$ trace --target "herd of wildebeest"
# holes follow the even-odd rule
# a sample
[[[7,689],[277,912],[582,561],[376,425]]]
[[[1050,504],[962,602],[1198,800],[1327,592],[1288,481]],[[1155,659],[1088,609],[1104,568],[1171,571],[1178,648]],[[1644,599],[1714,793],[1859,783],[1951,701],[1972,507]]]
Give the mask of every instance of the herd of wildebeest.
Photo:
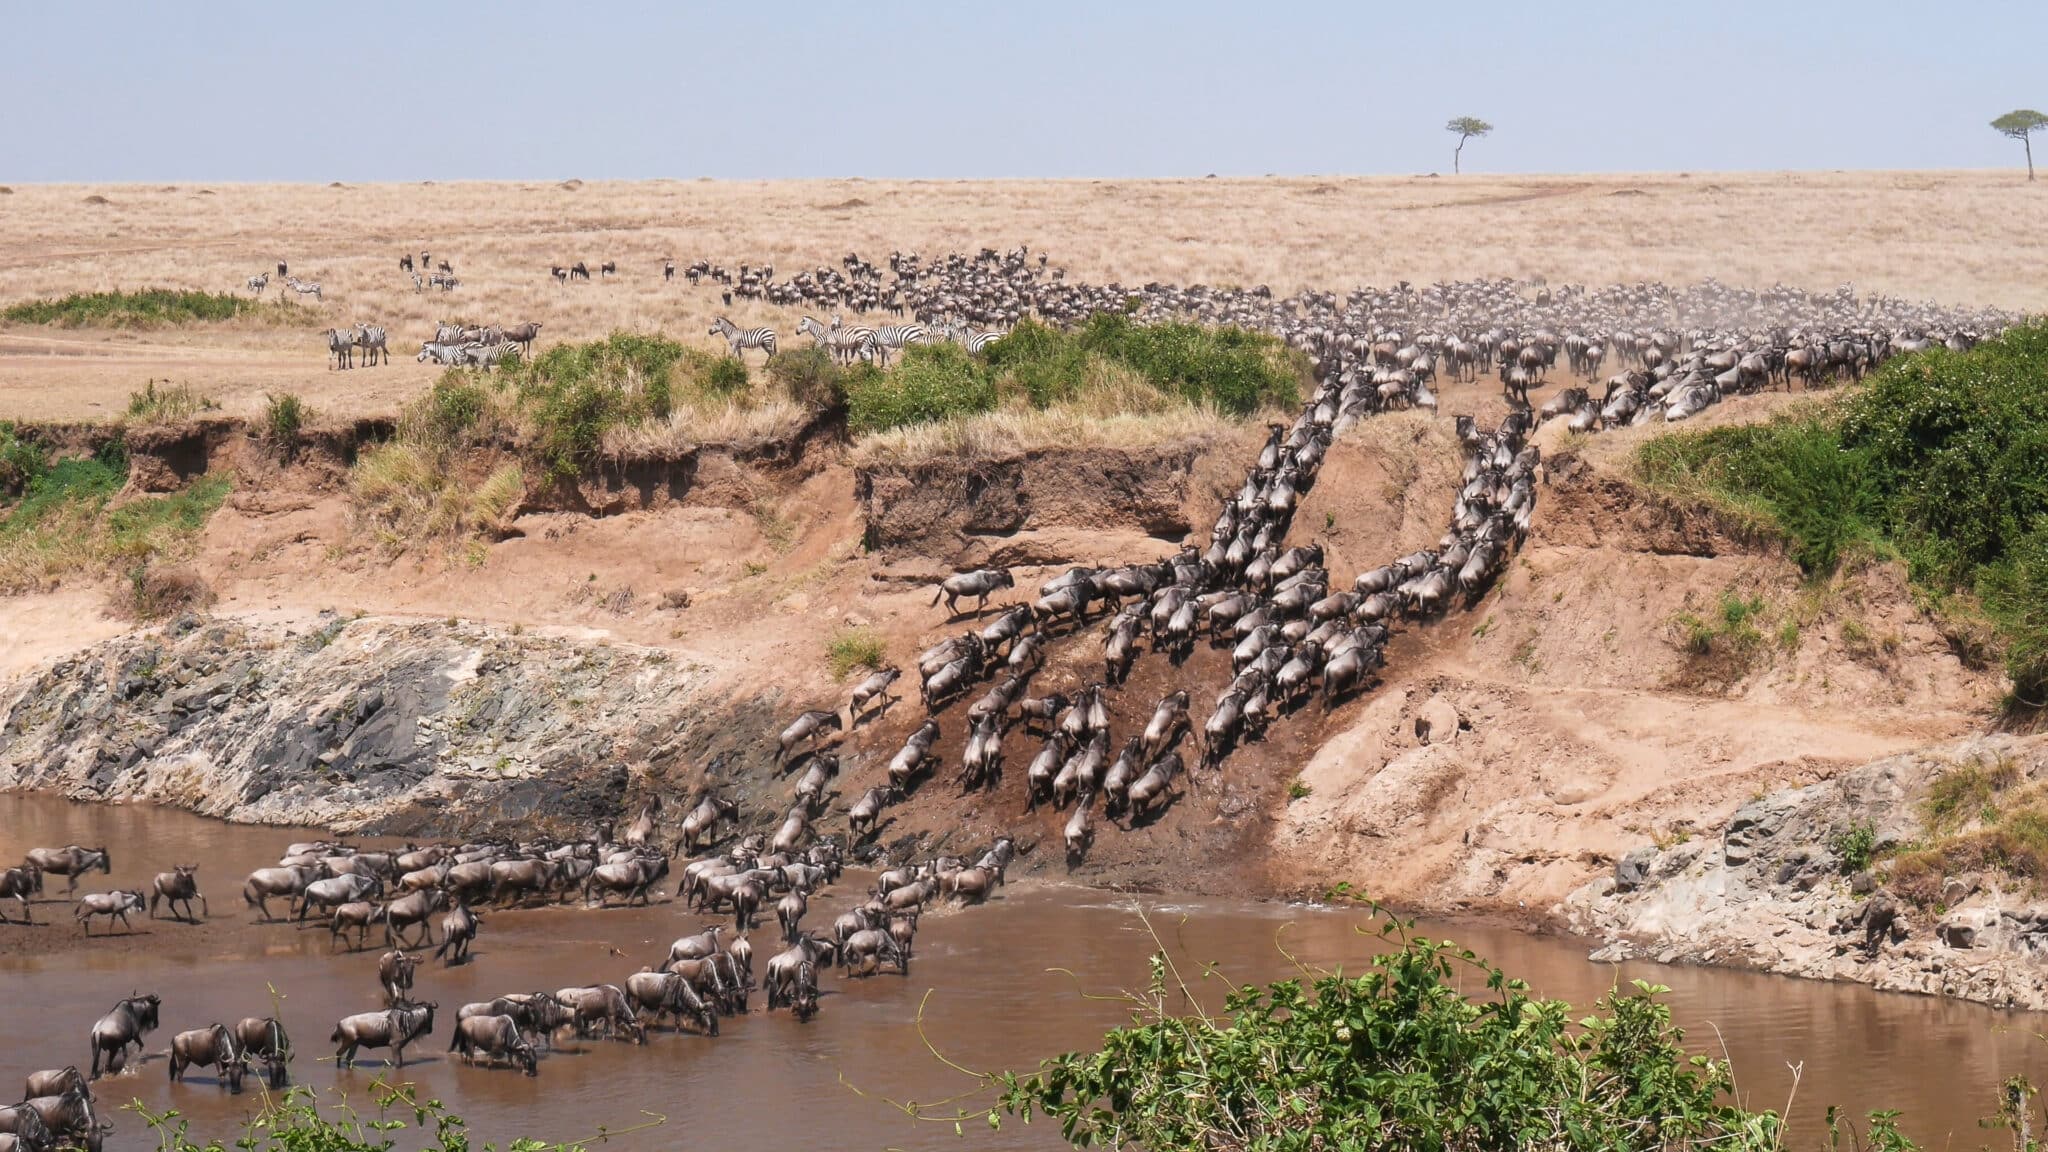
[[[487,912],[578,899],[590,907],[648,905],[673,861],[723,839],[730,847],[684,865],[674,894],[692,913],[732,915],[732,925],[704,923],[619,981],[552,990],[516,991],[457,1008],[447,1049],[465,1060],[537,1074],[541,1056],[564,1033],[644,1044],[661,1025],[718,1036],[721,1017],[744,1016],[757,989],[767,1005],[808,1021],[818,1010],[821,972],[836,967],[851,978],[887,971],[908,976],[921,912],[938,901],[979,902],[1003,882],[1016,854],[1011,839],[1001,838],[975,859],[937,856],[914,866],[881,870],[866,898],[855,898],[827,929],[804,924],[813,898],[842,879],[846,842],[780,829],[772,836],[739,832],[732,806],[708,795],[687,813],[664,844],[661,799],[650,799],[620,836],[608,821],[579,841],[483,842],[369,850],[329,841],[290,844],[276,866],[255,869],[243,882],[243,902],[261,922],[327,927],[330,948],[362,951],[372,929],[381,929],[385,948],[375,969],[385,1008],[338,1019],[329,1035],[338,1067],[349,1068],[363,1050],[389,1049],[392,1066],[437,1029],[438,1002],[415,997],[415,974],[423,963],[464,964]],[[21,1103],[0,1109],[0,1152],[40,1152],[62,1146],[97,1148],[110,1126],[97,1109],[92,1082],[123,1070],[175,1004],[138,991],[119,1000],[87,1030],[90,1061],[31,1074]],[[74,846],[31,850],[22,865],[0,872],[0,893],[15,899],[26,921],[48,877],[63,877],[85,930],[99,917],[125,925],[130,912],[202,923],[211,913],[192,865],[157,874],[151,890],[76,894],[81,877],[112,870],[109,849]],[[210,1068],[220,1089],[238,1093],[253,1070],[273,1088],[285,1085],[295,1050],[281,1019],[265,1014],[177,1032],[167,1051],[169,1077],[180,1082],[192,1068]],[[797,811],[822,815],[827,793],[808,776],[794,786]],[[775,950],[756,966],[756,927],[773,915]]]
[[[1962,350],[2019,318],[1853,294],[1634,283],[1596,290],[1499,279],[1277,297],[1269,289],[1079,283],[1022,248],[930,260],[893,252],[884,271],[854,255],[777,282],[771,265],[689,265],[685,280],[777,306],[890,312],[916,322],[872,328],[809,320],[799,329],[839,357],[941,337],[980,349],[1023,318],[1071,326],[1100,311],[1245,327],[1278,335],[1312,366],[1314,389],[1290,420],[1271,424],[1238,489],[1223,495],[1207,537],[1157,559],[1110,568],[1069,567],[1015,600],[1016,574],[1000,568],[960,572],[939,582],[932,604],[974,623],[921,652],[913,665],[925,714],[828,833],[834,779],[889,750],[864,748],[863,727],[891,706],[904,668],[876,668],[840,707],[806,710],[780,733],[774,765],[794,780],[790,805],[771,831],[745,832],[735,802],[709,790],[693,798],[670,843],[662,844],[663,800],[650,797],[620,836],[608,824],[576,842],[464,843],[372,852],[336,843],[300,843],[243,882],[244,901],[258,917],[325,923],[333,946],[359,950],[381,928],[383,1009],[338,1020],[329,1038],[343,1067],[363,1049],[391,1049],[393,1062],[436,1029],[437,1003],[412,995],[422,959],[462,964],[487,912],[547,900],[646,904],[684,857],[674,896],[689,910],[734,917],[686,936],[617,983],[507,994],[456,1010],[450,1051],[532,1073],[561,1031],[641,1042],[663,1022],[713,1035],[761,989],[768,1005],[808,1020],[817,1009],[820,970],[908,972],[920,912],[935,901],[979,902],[1001,884],[1019,849],[1007,836],[974,859],[942,857],[880,871],[871,893],[822,932],[803,926],[810,903],[880,831],[886,811],[938,775],[943,728],[963,737],[949,779],[962,792],[995,788],[1018,742],[1030,740],[1022,803],[1068,810],[1062,836],[1070,868],[1085,860],[1095,837],[1095,813],[1142,825],[1224,774],[1233,751],[1307,705],[1329,710],[1374,682],[1393,629],[1482,597],[1529,529],[1542,472],[1534,431],[1554,418],[1581,432],[1686,418],[1729,396],[1858,377],[1898,353],[1939,345]],[[1441,540],[1343,579],[1328,570],[1323,545],[1287,539],[1334,440],[1360,421],[1394,409],[1438,409],[1437,390],[1484,374],[1498,379],[1507,413],[1491,431],[1457,416],[1465,469]],[[119,1072],[167,1010],[157,995],[133,994],[91,1024],[89,1071],[70,1066],[31,1076],[24,1102],[0,1110],[0,1152],[97,1145],[105,1129],[89,1087],[103,1067]],[[168,1052],[171,1078],[208,1066],[233,1091],[252,1068],[281,1085],[294,1049],[276,1017],[255,1016],[176,1033]],[[73,914],[84,927],[137,915],[207,916],[195,866],[157,874],[152,890],[85,893]],[[0,893],[28,918],[47,878],[111,871],[106,848],[39,849],[0,876]],[[540,329],[441,329],[421,357],[476,364],[458,350],[529,347]],[[1150,655],[1184,681],[1155,699],[1123,700],[1136,663]],[[720,324],[732,352],[776,348],[773,331]],[[752,928],[772,911],[779,947],[756,971]],[[1092,627],[1100,638],[1100,674],[1071,647]],[[329,333],[335,354],[363,344],[361,327]],[[1217,679],[1198,701],[1193,670],[1211,667]],[[1561,356],[1570,379],[1539,403]]]

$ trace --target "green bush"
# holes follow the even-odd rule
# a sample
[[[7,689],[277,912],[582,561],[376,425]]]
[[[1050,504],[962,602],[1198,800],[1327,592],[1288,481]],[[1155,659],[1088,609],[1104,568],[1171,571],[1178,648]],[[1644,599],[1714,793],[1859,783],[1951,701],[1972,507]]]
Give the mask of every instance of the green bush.
[[[986,366],[955,344],[906,347],[898,364],[889,371],[865,375],[848,383],[849,427],[856,434],[986,412],[996,407],[996,390]]]
[[[814,346],[786,348],[769,358],[765,367],[770,380],[780,387],[795,401],[810,408],[832,410],[847,404],[848,379],[861,378],[875,374],[878,370],[867,364],[844,367],[836,363],[825,348]]]
[[[728,398],[744,393],[749,385],[749,374],[743,361],[734,356],[725,356],[717,359],[703,375],[702,382],[705,389],[715,395]]]
[[[344,1103],[324,1105],[311,1089],[296,1087],[276,1098],[266,1098],[265,1106],[245,1122],[242,1135],[229,1145],[216,1138],[200,1145],[191,1138],[188,1121],[176,1112],[151,1113],[139,1103],[131,1105],[158,1139],[161,1152],[319,1152],[390,1152],[400,1145],[399,1134],[411,1128],[417,1135],[405,1139],[405,1147],[431,1152],[471,1152],[473,1146],[464,1120],[436,1100],[418,1102],[411,1087],[396,1088],[379,1081],[371,1090],[377,1114],[367,1121]],[[577,1147],[521,1138],[508,1143],[505,1152],[576,1152]],[[493,1152],[497,1145],[483,1144],[480,1152]]]
[[[1149,992],[1134,996],[1134,1023],[1107,1033],[1098,1051],[1062,1055],[1026,1075],[1000,1074],[987,1078],[1000,1097],[987,1122],[999,1128],[1005,1116],[1046,1115],[1072,1144],[1169,1149],[1523,1150],[1528,1149],[1660,1150],[1684,1148],[1777,1149],[1784,1130],[1779,1117],[1729,1102],[1732,1080],[1727,1063],[1687,1052],[1660,987],[1640,982],[1610,993],[1582,1020],[1562,1001],[1544,1000],[1467,950],[1407,935],[1405,924],[1383,929],[1389,948],[1357,976],[1332,975],[1239,988],[1228,996],[1221,1016],[1171,1014],[1184,993],[1164,952],[1154,956]]]
[[[294,392],[274,395],[266,394],[266,406],[262,423],[264,434],[282,458],[288,459],[295,453],[299,435],[312,416],[312,409]]]
[[[2038,708],[2048,700],[2048,489],[2048,322],[2034,322],[1959,354],[1939,348],[1894,360],[1829,407],[1786,414],[1764,424],[1669,434],[1645,443],[1637,458],[1638,476],[1655,486],[1712,500],[1784,535],[1800,565],[1815,576],[1831,573],[1847,553],[1860,549],[1893,551],[1904,558],[1914,582],[1939,600],[1956,591],[1976,594],[2002,641],[2018,700]]]
[[[886,663],[886,645],[874,632],[865,628],[848,628],[836,632],[828,642],[826,649],[828,665],[835,678],[843,679],[857,669],[879,669]]]
[[[1877,841],[1874,827],[1869,822],[1859,822],[1839,833],[1832,839],[1831,846],[1840,860],[1840,869],[1846,873],[1862,872],[1870,867]]]
[[[0,316],[8,322],[69,327],[126,327],[149,328],[195,323],[227,321],[261,309],[258,301],[240,295],[165,289],[149,289],[135,292],[104,292],[73,294],[60,298],[29,301],[9,306]]]
[[[18,495],[47,470],[48,465],[45,451],[39,443],[19,438],[16,428],[11,422],[0,422],[0,498]]]

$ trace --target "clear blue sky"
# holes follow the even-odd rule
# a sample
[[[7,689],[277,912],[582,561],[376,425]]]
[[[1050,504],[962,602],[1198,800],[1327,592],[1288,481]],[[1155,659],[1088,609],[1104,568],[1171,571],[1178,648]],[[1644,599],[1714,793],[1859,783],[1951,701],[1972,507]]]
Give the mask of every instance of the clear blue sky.
[[[2016,106],[2048,107],[2048,1],[1620,0],[1564,4],[1505,0],[1179,2],[905,0],[876,2],[364,3],[55,0],[9,4],[0,92],[0,181],[356,181],[472,178],[1161,176],[1448,171],[1447,118],[1468,113],[1494,121],[1497,132],[1465,150],[1469,170],[1497,172],[2015,166],[2022,157],[1987,121]]]

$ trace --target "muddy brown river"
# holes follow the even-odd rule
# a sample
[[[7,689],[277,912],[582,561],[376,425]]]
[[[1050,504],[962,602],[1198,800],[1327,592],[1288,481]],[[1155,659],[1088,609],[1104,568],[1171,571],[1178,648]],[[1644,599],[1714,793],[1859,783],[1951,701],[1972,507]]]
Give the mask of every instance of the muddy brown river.
[[[1027,1068],[1046,1055],[1086,1045],[1127,1016],[1118,1004],[1082,996],[1143,985],[1153,940],[1127,897],[1078,889],[1020,885],[980,908],[926,917],[910,977],[827,978],[819,1016],[808,1024],[759,1010],[725,1023],[720,1038],[656,1033],[646,1047],[603,1041],[576,1042],[543,1058],[538,1078],[460,1065],[444,1052],[455,1007],[500,993],[623,980],[701,922],[672,904],[620,912],[562,908],[487,914],[472,963],[456,969],[422,966],[415,995],[442,1005],[436,1035],[409,1052],[402,1077],[465,1116],[477,1141],[586,1140],[665,1117],[661,1125],[610,1139],[615,1147],[1062,1148],[1053,1126],[1006,1124],[1002,1132],[909,1120],[889,1100],[939,1100],[973,1086],[928,1053],[912,1022],[924,1001],[926,1036],[952,1060],[976,1069]],[[164,808],[79,805],[47,796],[0,795],[0,860],[17,861],[28,847],[78,843],[111,848],[113,875],[93,874],[80,891],[140,886],[171,863],[199,861],[213,919],[201,926],[139,920],[135,936],[78,942],[59,879],[32,927],[0,926],[0,1078],[10,1100],[30,1070],[87,1062],[86,1029],[117,998],[139,989],[163,996],[163,1027],[150,1037],[148,1060],[97,1087],[104,1107],[139,1100],[152,1109],[178,1108],[199,1135],[229,1137],[261,1095],[226,1096],[202,1070],[171,1086],[163,1054],[173,1032],[270,1012],[274,991],[297,1050],[293,1081],[362,1102],[386,1070],[375,1058],[346,1073],[333,1066],[328,1034],[341,1015],[380,1008],[376,953],[332,954],[325,929],[253,924],[239,897],[240,879],[306,833],[225,825]],[[1640,978],[1671,986],[1674,1011],[1699,1050],[1731,1056],[1746,1103],[1783,1109],[1800,1068],[1791,1147],[1815,1147],[1823,1107],[1904,1109],[1907,1129],[1930,1147],[1977,1147],[1994,1084],[2017,1072],[2048,1080],[2048,1054],[2038,1017],[1854,987],[1716,970],[1588,963],[1585,944],[1478,925],[1426,924],[1424,930],[1476,949],[1546,994],[1586,1006],[1614,984]],[[1280,978],[1293,970],[1276,941],[1306,965],[1358,967],[1373,949],[1356,910],[1146,896],[1142,905],[1189,973],[1212,961],[1236,980]],[[107,1148],[125,1152],[157,1146],[136,1115],[118,1111]],[[814,900],[807,923],[828,923],[858,879],[851,873],[827,899]]]

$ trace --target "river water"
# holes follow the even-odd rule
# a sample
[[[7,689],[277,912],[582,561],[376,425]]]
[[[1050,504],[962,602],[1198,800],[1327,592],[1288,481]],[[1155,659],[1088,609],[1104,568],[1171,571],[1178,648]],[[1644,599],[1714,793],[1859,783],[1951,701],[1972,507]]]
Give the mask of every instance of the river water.
[[[455,1007],[497,994],[623,980],[701,922],[672,905],[618,912],[564,908],[487,914],[473,963],[456,969],[422,966],[415,995],[442,1005],[435,1036],[411,1050],[401,1077],[466,1117],[478,1142],[522,1136],[579,1141],[665,1117],[664,1124],[610,1139],[620,1148],[1062,1148],[1052,1125],[1007,1123],[1002,1131],[913,1121],[888,1101],[937,1101],[974,1086],[929,1052],[914,1023],[922,1004],[925,1038],[949,1059],[972,1069],[1028,1068],[1047,1055],[1087,1045],[1128,1016],[1122,1004],[1086,996],[1143,986],[1156,930],[1190,978],[1209,961],[1236,981],[1282,978],[1302,964],[1359,968],[1377,944],[1359,911],[1204,899],[1142,898],[1143,920],[1131,898],[1085,890],[1019,886],[981,908],[926,917],[910,977],[828,978],[819,1017],[804,1025],[781,1013],[725,1021],[722,1037],[656,1034],[647,1047],[591,1040],[543,1059],[539,1077],[462,1066],[444,1053]],[[169,1085],[162,1056],[174,1032],[279,1009],[297,1048],[293,1080],[363,1102],[385,1070],[374,1060],[346,1073],[333,1067],[328,1033],[343,1014],[380,1009],[376,953],[332,954],[325,929],[251,925],[238,895],[241,878],[308,833],[226,825],[160,807],[78,805],[47,796],[0,795],[0,860],[17,860],[28,847],[78,843],[112,849],[113,875],[93,874],[80,891],[141,886],[172,863],[199,863],[213,918],[201,927],[139,920],[137,937],[0,950],[0,1093],[11,1099],[29,1070],[87,1061],[87,1028],[116,999],[140,988],[163,996],[163,1028],[150,1037],[151,1059],[97,1088],[104,1107],[139,1100],[154,1110],[176,1107],[200,1135],[229,1137],[260,1095],[226,1096],[200,1071],[182,1086]],[[1745,1102],[1784,1110],[1799,1065],[1792,1147],[1815,1147],[1823,1107],[1904,1109],[1907,1130],[1932,1148],[1978,1146],[1996,1083],[2018,1072],[2048,1080],[2040,1017],[1865,989],[1720,970],[1588,963],[1585,944],[1478,925],[1423,924],[1423,932],[1474,948],[1545,994],[1585,1007],[1611,987],[1639,978],[1670,986],[1675,1013],[1699,1050],[1732,1057]],[[0,932],[58,941],[69,907],[53,901],[36,906],[40,927],[0,926]],[[120,1112],[107,1147],[120,1152],[156,1146],[136,1116]],[[828,899],[814,900],[807,923],[828,924],[857,880],[851,874]],[[773,948],[758,929],[757,968]]]

